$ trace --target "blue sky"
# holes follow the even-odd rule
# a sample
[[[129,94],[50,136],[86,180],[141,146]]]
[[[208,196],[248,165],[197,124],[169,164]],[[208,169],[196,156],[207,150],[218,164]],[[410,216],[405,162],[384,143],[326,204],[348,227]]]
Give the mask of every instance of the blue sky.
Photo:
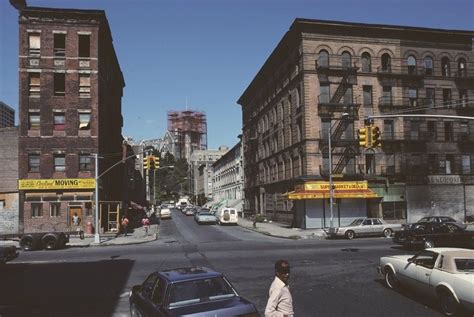
[[[166,129],[167,110],[198,110],[206,113],[208,129],[208,148],[216,148],[220,145],[233,146],[238,140],[242,123],[241,110],[237,101],[290,26],[295,18],[302,18],[467,30],[474,30],[474,1],[469,0],[255,0],[50,0],[26,0],[30,6],[95,9],[105,10],[111,27],[115,47],[126,83],[122,101],[124,121],[123,134],[139,140],[161,137]],[[0,5],[0,99],[14,108],[18,112],[18,14],[7,0],[1,0]]]

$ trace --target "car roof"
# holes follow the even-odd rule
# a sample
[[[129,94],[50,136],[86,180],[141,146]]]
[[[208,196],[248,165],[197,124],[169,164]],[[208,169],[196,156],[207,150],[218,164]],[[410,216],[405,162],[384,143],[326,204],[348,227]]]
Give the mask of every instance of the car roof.
[[[434,252],[441,253],[446,254],[444,253],[459,252],[466,252],[466,254],[473,255],[474,255],[474,250],[462,248],[446,247],[433,247],[435,248],[430,248],[426,249]]]
[[[217,272],[205,267],[182,267],[184,268],[179,268],[166,270],[157,272],[157,274],[170,282],[175,282],[193,280],[203,279],[208,278],[221,277],[222,275],[221,273]]]

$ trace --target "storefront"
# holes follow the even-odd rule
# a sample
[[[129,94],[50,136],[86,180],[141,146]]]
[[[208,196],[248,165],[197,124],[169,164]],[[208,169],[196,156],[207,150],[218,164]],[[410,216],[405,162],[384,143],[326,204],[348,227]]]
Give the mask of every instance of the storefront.
[[[287,193],[287,198],[293,201],[295,215],[295,225],[300,228],[304,229],[323,228],[329,227],[330,221],[330,199],[329,182],[321,181],[312,181],[296,186],[294,191]],[[369,188],[367,181],[334,181],[333,199],[334,203],[333,208],[334,225],[339,226],[347,225],[355,218],[368,216],[371,206],[377,205],[381,197]]]

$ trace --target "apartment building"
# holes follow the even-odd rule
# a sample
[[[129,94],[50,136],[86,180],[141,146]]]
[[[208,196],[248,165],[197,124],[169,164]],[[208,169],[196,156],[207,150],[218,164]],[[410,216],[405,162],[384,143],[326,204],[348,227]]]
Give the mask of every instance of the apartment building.
[[[342,225],[359,216],[375,216],[399,222],[414,221],[427,214],[444,214],[462,220],[474,214],[474,182],[471,162],[474,157],[474,122],[463,117],[473,116],[474,75],[473,30],[466,31],[300,19],[296,19],[238,101],[242,108],[246,209],[252,212],[263,213],[276,220],[295,224],[303,228],[320,228],[329,226],[330,208],[329,174],[333,176],[333,211],[336,225]],[[381,130],[382,146],[361,148],[357,139],[357,130],[371,124]]]
[[[21,222],[20,220],[19,205],[18,180],[18,127],[10,127],[6,128],[0,128],[0,180],[0,234],[17,234],[21,229],[19,226]]]
[[[104,11],[25,7],[19,10],[19,33],[20,37],[19,56],[19,173],[20,207],[26,231],[67,230],[70,226],[72,217],[76,212],[82,220],[82,226],[94,220],[95,161],[92,154],[99,154],[98,174],[106,173],[100,177],[99,187],[100,201],[120,201],[128,180],[124,180],[126,173],[121,166],[106,171],[123,157],[121,130],[122,126],[121,103],[122,94],[125,83],[114,48],[111,31]],[[109,212],[118,216],[119,202],[110,210],[102,210],[100,226],[107,232],[117,224],[110,222]]]
[[[15,110],[2,101],[0,101],[0,128],[13,127],[15,124]]]

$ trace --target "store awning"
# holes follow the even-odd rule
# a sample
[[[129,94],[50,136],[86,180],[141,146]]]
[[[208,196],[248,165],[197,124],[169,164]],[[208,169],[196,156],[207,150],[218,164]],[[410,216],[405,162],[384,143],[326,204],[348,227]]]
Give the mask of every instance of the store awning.
[[[333,198],[345,198],[358,199],[377,198],[382,197],[368,187],[367,181],[357,181],[353,182],[341,181],[337,181],[333,183],[334,189],[333,194]],[[320,181],[316,182],[308,182],[296,186],[294,191],[286,193],[287,198],[291,200],[318,199],[325,199],[330,198],[329,187],[330,187],[328,182],[323,182]]]

